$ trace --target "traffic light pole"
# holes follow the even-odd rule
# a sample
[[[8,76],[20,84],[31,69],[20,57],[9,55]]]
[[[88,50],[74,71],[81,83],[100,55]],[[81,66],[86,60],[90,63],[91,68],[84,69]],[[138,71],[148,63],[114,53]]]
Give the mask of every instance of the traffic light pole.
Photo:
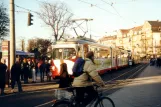
[[[15,17],[14,10],[15,12],[14,7],[14,0],[10,0],[10,70],[12,66],[15,62],[15,56],[16,58],[15,53],[15,47],[16,49],[15,44]]]

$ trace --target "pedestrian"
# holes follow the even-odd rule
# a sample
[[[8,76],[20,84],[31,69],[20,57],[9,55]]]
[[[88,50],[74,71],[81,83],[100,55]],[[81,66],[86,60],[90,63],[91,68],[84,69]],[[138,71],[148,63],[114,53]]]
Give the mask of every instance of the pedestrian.
[[[35,73],[36,77],[36,81],[37,79],[37,78],[39,71],[38,63],[39,63],[38,59],[36,59],[35,65],[36,75]]]
[[[32,79],[32,69],[31,68],[32,64],[32,60],[29,58],[27,62],[28,62],[29,66],[28,78],[31,79]]]
[[[46,62],[46,69],[47,77],[47,81],[50,82],[51,81],[51,77],[52,73],[50,71],[50,60]]]
[[[20,61],[21,67],[21,81],[24,81],[24,76],[23,65],[23,61],[22,57]]]
[[[102,86],[106,86],[105,85],[103,81],[99,75],[97,71],[97,67],[95,66],[94,59],[94,53],[91,51],[86,54],[85,63],[83,69],[84,73],[77,77],[74,77],[74,80],[72,85],[75,87],[76,91],[76,100],[79,107],[84,107],[88,104],[97,96],[97,92],[94,90],[93,85],[93,79],[98,85]],[[85,96],[85,94],[87,94],[86,98],[84,98]]]
[[[70,78],[68,72],[67,68],[67,64],[62,61],[64,60],[61,60],[60,69],[60,75],[59,88],[65,88],[71,86]]]
[[[6,75],[7,67],[4,61],[4,59],[1,59],[0,64],[0,83],[1,95],[2,95],[6,94],[4,92],[6,80],[6,77],[5,79]]]
[[[10,72],[8,68],[6,59],[5,58],[4,63],[7,67],[6,74],[6,80],[5,80],[6,82],[5,85],[6,83],[5,87],[9,87],[10,83],[9,80],[10,82]]]
[[[23,67],[24,79],[24,83],[27,84],[28,83],[29,73],[29,65],[26,58],[23,60]]]
[[[44,82],[44,78],[45,68],[45,64],[43,59],[39,68],[40,70],[40,76],[41,82]]]
[[[36,83],[36,71],[35,67],[36,65],[34,59],[32,59],[31,62],[30,67],[31,65],[32,78],[32,83]]]
[[[12,88],[11,92],[15,92],[14,91],[15,82],[17,82],[18,87],[18,91],[21,92],[22,92],[22,88],[20,79],[21,69],[21,65],[18,58],[16,59],[16,63],[12,65],[14,66],[11,67],[11,88]]]

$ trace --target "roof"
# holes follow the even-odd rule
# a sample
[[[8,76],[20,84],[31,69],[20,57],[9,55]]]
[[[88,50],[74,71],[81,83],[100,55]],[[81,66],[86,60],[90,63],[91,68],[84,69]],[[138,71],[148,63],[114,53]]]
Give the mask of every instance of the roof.
[[[98,40],[100,41],[113,40],[114,40],[118,37],[114,36],[106,36]]]
[[[158,21],[148,21],[151,26],[154,27],[161,27],[161,21],[157,20]]]
[[[138,26],[131,29],[131,30],[135,31],[139,31],[143,29],[141,28],[144,26]]]
[[[161,29],[161,21],[157,20],[158,21],[148,21],[149,23],[152,27],[152,31],[155,32],[160,32],[159,26]]]
[[[127,34],[128,33],[130,29],[120,29],[120,32],[123,34]]]
[[[23,51],[16,51],[16,55],[34,55],[34,53],[25,52]]]

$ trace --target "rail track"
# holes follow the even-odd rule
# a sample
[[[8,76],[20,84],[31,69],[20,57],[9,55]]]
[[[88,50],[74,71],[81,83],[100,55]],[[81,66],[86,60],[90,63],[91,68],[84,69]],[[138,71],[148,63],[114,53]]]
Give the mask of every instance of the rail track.
[[[140,64],[134,67],[131,67],[131,68],[120,71],[117,71],[115,74],[115,72],[111,74],[111,73],[106,74],[104,77],[104,78],[106,85],[104,89],[104,92],[110,94],[122,88],[126,85],[133,81],[134,78],[138,78],[136,77],[150,64]]]

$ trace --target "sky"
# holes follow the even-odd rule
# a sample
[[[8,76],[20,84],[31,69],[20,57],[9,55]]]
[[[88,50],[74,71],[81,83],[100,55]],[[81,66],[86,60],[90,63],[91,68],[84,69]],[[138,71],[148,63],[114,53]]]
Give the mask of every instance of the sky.
[[[93,39],[98,39],[104,36],[109,32],[120,29],[126,29],[131,28],[137,26],[143,25],[144,21],[149,20],[161,20],[161,15],[159,11],[161,10],[161,0],[15,0],[15,4],[19,6],[21,6],[20,7],[15,6],[15,20],[16,38],[17,44],[19,43],[21,39],[25,39],[26,41],[29,39],[40,37],[41,38],[47,39],[51,39],[52,37],[52,29],[44,24],[42,20],[34,13],[30,12],[34,15],[33,20],[33,25],[31,26],[27,26],[27,22],[28,14],[26,14],[30,11],[20,8],[21,7],[22,7],[33,11],[41,12],[40,9],[40,4],[44,1],[52,3],[55,3],[56,1],[63,2],[67,5],[70,10],[70,12],[74,14],[73,19],[78,19],[82,18],[93,19],[93,20],[88,22],[88,28],[84,22],[81,26],[82,26],[84,30],[88,30],[88,33],[84,36],[89,37],[90,33],[91,34]],[[74,30],[70,28],[71,29],[67,29],[66,34],[71,34],[69,35],[75,36]],[[9,12],[9,1],[11,0],[1,0],[8,9],[8,14]],[[76,28],[76,31],[80,34],[85,34],[78,28]],[[81,22],[76,22],[79,23]]]

